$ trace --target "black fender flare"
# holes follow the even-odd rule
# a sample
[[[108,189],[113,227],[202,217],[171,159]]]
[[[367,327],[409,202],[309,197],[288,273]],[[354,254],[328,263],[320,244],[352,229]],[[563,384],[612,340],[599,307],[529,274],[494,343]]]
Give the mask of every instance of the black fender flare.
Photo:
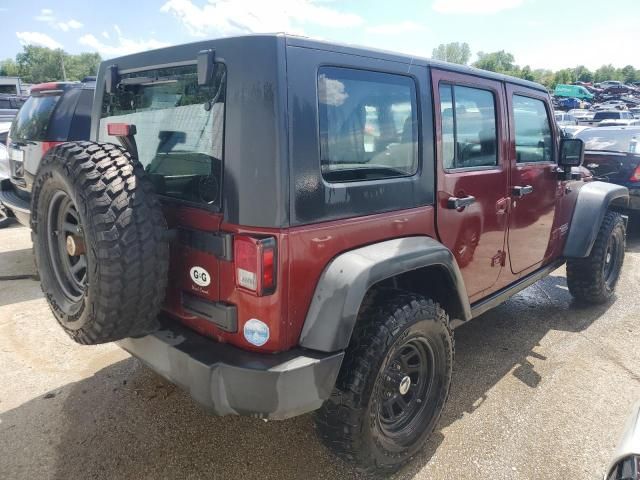
[[[403,237],[373,244],[343,253],[334,258],[324,270],[317,284],[311,304],[308,310],[300,338],[300,347],[326,352],[334,352],[344,349],[348,346],[361,304],[369,288],[381,281],[409,271],[428,266],[440,266],[446,270],[456,290],[465,321],[471,319],[471,309],[460,270],[451,251],[435,239],[428,237]]]
[[[607,210],[611,207],[624,208],[628,205],[629,197],[629,192],[627,188],[619,185],[598,181],[594,181],[583,185],[578,194],[571,223],[564,248],[564,258],[586,258],[590,253]]]

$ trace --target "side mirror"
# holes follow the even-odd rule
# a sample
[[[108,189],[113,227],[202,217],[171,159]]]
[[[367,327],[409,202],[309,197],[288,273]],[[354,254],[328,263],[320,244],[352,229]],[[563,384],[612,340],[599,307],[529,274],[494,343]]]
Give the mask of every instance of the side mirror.
[[[214,69],[214,61],[215,51],[211,49],[200,51],[197,56],[197,69],[198,85],[202,86],[209,85],[213,77]]]
[[[584,158],[584,143],[581,139],[569,138],[563,138],[560,142],[560,153],[558,163],[561,167],[571,168],[572,167],[578,167],[582,165]]]

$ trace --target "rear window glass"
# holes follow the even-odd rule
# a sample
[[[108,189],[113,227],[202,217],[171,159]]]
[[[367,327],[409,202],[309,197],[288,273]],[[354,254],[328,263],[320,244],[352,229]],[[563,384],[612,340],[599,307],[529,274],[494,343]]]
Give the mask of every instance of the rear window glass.
[[[318,76],[318,92],[321,168],[323,177],[330,182],[344,182],[390,178],[413,175],[418,169],[418,128],[416,91],[413,79],[400,75],[333,67],[321,67]]]
[[[594,115],[594,119],[595,121],[599,120],[612,119],[619,119],[622,117],[621,112],[612,111],[610,112],[604,111],[606,112],[598,112]]]
[[[0,94],[17,94],[17,89],[16,85],[0,85]]]
[[[603,127],[599,128],[589,128],[578,133],[575,137],[581,139],[585,144],[585,150],[624,152],[628,152],[630,148],[630,144],[633,139],[640,139],[640,127],[614,127],[606,128]]]
[[[13,122],[10,137],[15,141],[46,141],[50,119],[54,109],[60,98],[60,95],[46,95],[42,96],[31,96],[20,109]]]
[[[117,144],[117,138],[107,136],[107,124],[112,123],[125,123],[135,125],[139,160],[149,175],[158,194],[184,201],[210,205],[214,210],[220,207],[221,192],[226,71],[224,64],[216,64],[214,78],[209,86],[198,86],[196,65],[192,65],[158,69],[122,75],[121,82],[113,94],[104,94],[99,137]]]

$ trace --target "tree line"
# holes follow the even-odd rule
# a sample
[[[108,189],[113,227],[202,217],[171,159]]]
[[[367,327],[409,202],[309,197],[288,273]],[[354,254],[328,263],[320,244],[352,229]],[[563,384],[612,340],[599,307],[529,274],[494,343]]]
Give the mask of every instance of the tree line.
[[[26,83],[38,83],[63,80],[82,80],[85,76],[96,75],[99,65],[102,60],[98,53],[81,53],[76,55],[70,54],[61,49],[52,49],[38,46],[28,45],[23,47],[23,51],[17,54],[15,59],[6,59],[0,62],[0,76],[18,76]]]
[[[90,75],[95,75],[102,60],[98,53],[81,53],[76,55],[70,54],[61,49],[53,49],[31,45],[27,45],[15,58],[0,61],[0,76],[18,76],[28,83],[39,83],[60,80],[79,80]],[[472,66],[482,69],[506,74],[541,83],[549,88],[553,88],[558,84],[572,83],[577,81],[588,82],[601,82],[607,80],[617,80],[628,83],[640,80],[640,70],[628,65],[618,69],[609,63],[593,71],[582,65],[572,68],[566,68],[555,72],[548,69],[532,69],[528,66],[521,67],[516,64],[513,54],[502,50],[496,52],[478,52],[477,59]],[[440,45],[432,50],[432,58],[468,66],[472,55],[470,46],[466,43],[454,42]]]
[[[515,63],[514,55],[503,50],[495,52],[478,52],[476,61],[471,64],[475,67],[486,70],[505,74],[537,82],[542,84],[549,88],[554,88],[558,84],[569,84],[577,81],[597,83],[608,80],[616,80],[628,83],[640,81],[640,70],[628,65],[618,69],[611,64],[602,66],[593,72],[583,65],[554,71],[547,69],[532,69],[528,66],[521,67]],[[441,44],[432,50],[432,58],[468,66],[472,55],[470,47],[467,43],[453,42],[446,44]]]

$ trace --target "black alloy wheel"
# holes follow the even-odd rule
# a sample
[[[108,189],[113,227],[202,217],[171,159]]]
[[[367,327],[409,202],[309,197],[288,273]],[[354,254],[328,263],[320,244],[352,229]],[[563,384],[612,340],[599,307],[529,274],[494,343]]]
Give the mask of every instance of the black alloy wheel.
[[[427,340],[423,338],[413,338],[396,347],[388,364],[378,379],[376,403],[378,407],[378,425],[381,431],[386,436],[401,444],[405,444],[415,437],[416,430],[424,424],[425,405],[423,399],[428,397],[429,391],[432,386],[434,362],[434,354]]]
[[[87,274],[87,259],[85,243],[80,215],[76,206],[73,201],[66,192],[59,190],[52,196],[47,213],[47,242],[53,273],[61,292],[65,295],[70,302],[76,302],[82,298],[86,286]]]

